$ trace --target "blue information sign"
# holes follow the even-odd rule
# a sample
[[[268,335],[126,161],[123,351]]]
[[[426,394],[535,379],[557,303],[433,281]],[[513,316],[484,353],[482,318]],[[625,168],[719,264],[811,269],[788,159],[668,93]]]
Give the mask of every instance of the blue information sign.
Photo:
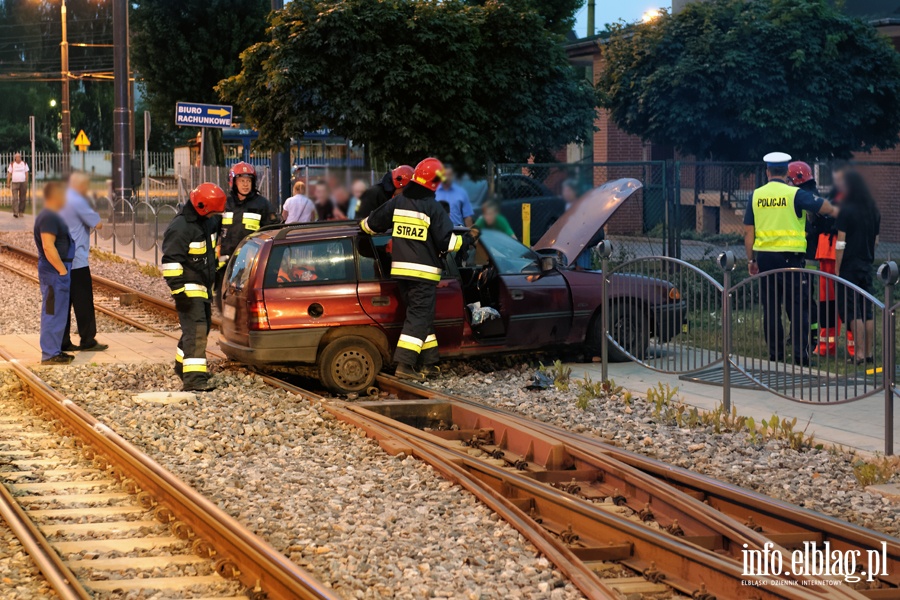
[[[183,126],[221,128],[228,128],[232,127],[233,107],[226,105],[214,105],[197,103],[181,102],[177,102],[176,107],[176,125]]]

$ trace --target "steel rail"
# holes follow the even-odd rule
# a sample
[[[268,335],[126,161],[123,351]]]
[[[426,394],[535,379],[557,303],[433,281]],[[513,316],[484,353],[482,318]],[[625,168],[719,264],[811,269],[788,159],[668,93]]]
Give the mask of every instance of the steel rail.
[[[59,555],[17,502],[5,485],[0,484],[0,518],[6,522],[27,553],[31,556],[37,567],[44,576],[50,586],[62,600],[92,600],[93,596],[84,588]]]
[[[893,596],[880,595],[878,590],[867,590],[869,598],[887,597],[900,599],[900,539],[829,516],[679,467],[605,443],[594,437],[569,431],[504,409],[484,404],[476,400],[436,390],[382,374],[378,376],[377,383],[382,390],[395,393],[399,398],[422,398],[458,402],[497,414],[567,443],[588,455],[597,456],[606,455],[647,474],[697,499],[707,503],[718,511],[724,523],[750,521],[763,529],[762,534],[777,543],[794,534],[822,535],[822,542],[830,540],[832,548],[844,550],[859,550],[864,552],[884,542],[890,564],[889,575],[879,579],[894,587],[888,590]]]
[[[222,575],[236,577],[251,590],[262,590],[272,599],[337,600],[338,596],[329,588],[315,579],[221,509],[111,429],[52,388],[2,348],[0,357],[32,391],[38,401],[88,446],[108,460],[118,472],[135,482],[136,488],[142,490],[139,496],[150,508],[157,504],[171,510],[177,520],[183,523],[191,535],[207,541],[220,558],[217,562],[217,571]]]

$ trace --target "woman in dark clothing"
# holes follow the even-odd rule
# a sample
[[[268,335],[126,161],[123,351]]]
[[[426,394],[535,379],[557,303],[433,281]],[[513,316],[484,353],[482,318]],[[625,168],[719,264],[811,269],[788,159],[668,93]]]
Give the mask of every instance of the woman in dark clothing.
[[[880,231],[880,212],[862,176],[854,170],[843,170],[835,173],[835,186],[843,198],[836,224],[838,235],[836,246],[836,269],[840,277],[871,294],[874,271],[874,253]],[[874,308],[871,302],[862,298],[849,287],[844,294],[839,291],[838,298],[842,319],[849,324],[855,340],[855,356],[853,360],[857,363],[870,363],[874,361]]]

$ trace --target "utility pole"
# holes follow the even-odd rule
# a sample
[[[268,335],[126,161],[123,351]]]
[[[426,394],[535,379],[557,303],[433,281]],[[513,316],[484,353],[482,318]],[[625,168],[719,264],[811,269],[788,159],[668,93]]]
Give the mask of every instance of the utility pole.
[[[276,214],[280,214],[282,202],[290,195],[291,177],[290,140],[285,141],[286,151],[272,153],[270,163],[271,163],[272,193],[276,198],[268,198]],[[284,0],[271,0],[271,11],[281,11],[284,7]]]
[[[61,21],[62,25],[61,56],[62,95],[61,100],[61,139],[63,159],[62,171],[66,175],[70,170],[71,118],[70,109],[70,87],[69,54],[67,36],[67,13],[66,0],[61,0]]]
[[[113,155],[113,193],[116,199],[129,199],[132,195],[132,178],[130,88],[128,24],[128,0],[112,0],[114,56],[114,100],[113,123],[114,128]]]
[[[588,0],[587,5],[587,37],[592,37],[595,33],[595,0]]]

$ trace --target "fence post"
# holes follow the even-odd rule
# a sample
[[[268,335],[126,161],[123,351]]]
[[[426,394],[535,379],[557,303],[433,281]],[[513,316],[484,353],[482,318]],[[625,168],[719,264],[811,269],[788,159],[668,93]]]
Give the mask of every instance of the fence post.
[[[608,271],[608,259],[612,253],[612,243],[608,240],[602,240],[597,248],[601,259],[601,367],[601,378],[604,382],[608,381],[608,343],[609,323],[608,318],[609,308],[608,287],[607,283]]]
[[[727,251],[719,255],[718,262],[723,271],[723,298],[722,307],[723,329],[723,390],[722,394],[723,408],[726,414],[731,411],[731,384],[730,380],[731,370],[732,341],[731,320],[731,277],[735,264],[735,259],[733,251]]]
[[[116,206],[115,197],[110,195],[112,206],[111,205],[112,227],[112,240],[113,248],[112,250],[113,254],[116,254],[117,237],[116,220]]]
[[[893,455],[894,445],[893,441],[894,419],[894,407],[893,398],[896,375],[895,370],[895,363],[896,333],[893,306],[893,290],[900,277],[900,271],[897,264],[893,260],[882,264],[878,270],[878,275],[885,284],[883,321],[882,325],[884,404],[884,423],[885,431],[884,452],[886,456]]]

